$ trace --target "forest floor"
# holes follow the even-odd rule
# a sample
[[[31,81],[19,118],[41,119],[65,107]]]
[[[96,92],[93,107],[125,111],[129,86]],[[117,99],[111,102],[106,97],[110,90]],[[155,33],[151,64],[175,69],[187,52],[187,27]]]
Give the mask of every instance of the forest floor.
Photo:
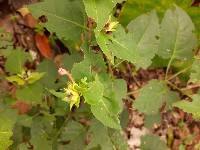
[[[125,100],[126,106],[129,116],[128,125],[125,132],[129,143],[130,149],[135,150],[139,148],[140,142],[140,137],[145,134],[149,132],[159,136],[166,141],[168,145],[171,149],[176,150],[180,149],[182,144],[187,150],[193,150],[200,146],[200,123],[192,119],[191,115],[187,114],[182,111],[178,109],[174,109],[173,111],[167,112],[161,110],[162,118],[161,124],[154,124],[154,127],[150,130],[144,127],[144,116],[132,108],[132,102],[136,98],[138,94],[138,90],[146,84],[149,80],[154,79],[160,79],[164,78],[165,73],[165,69],[144,70],[140,69],[134,76],[131,71],[132,67],[129,63],[128,65],[127,63],[126,72],[120,72],[117,70],[115,70],[115,74],[120,78],[127,80],[129,91],[129,99]],[[31,50],[36,53],[39,53],[34,36],[36,35],[34,29],[27,26],[27,22],[30,22],[29,18],[25,18],[16,10],[26,3],[31,1],[13,1],[9,4],[7,3],[1,2],[0,7],[0,27],[2,27],[8,32],[12,33],[13,37],[13,42],[15,47],[20,46],[27,50]],[[5,60],[0,56],[0,73],[4,72],[3,71],[2,66]],[[178,77],[173,81],[177,86],[181,86]],[[36,0],[32,0],[31,2],[37,1]]]

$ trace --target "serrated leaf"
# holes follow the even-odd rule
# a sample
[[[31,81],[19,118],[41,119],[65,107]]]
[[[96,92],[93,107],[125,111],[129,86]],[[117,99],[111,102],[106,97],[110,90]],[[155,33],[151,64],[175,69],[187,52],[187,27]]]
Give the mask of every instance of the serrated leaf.
[[[144,124],[145,127],[148,128],[152,128],[153,125],[156,124],[160,123],[161,119],[161,117],[160,113],[156,113],[158,114],[149,115],[145,115]]]
[[[158,113],[160,108],[165,101],[169,108],[172,103],[172,102],[178,100],[178,96],[177,93],[170,91],[164,82],[165,81],[153,80],[152,80],[140,90],[140,94],[139,95],[136,99],[135,103],[132,105],[139,111],[145,114],[146,115],[154,115]]]
[[[70,55],[66,54],[64,54],[62,58],[62,61],[61,61],[63,65],[63,67],[70,71],[72,68],[74,63],[78,63],[82,61],[82,59],[83,59],[79,53],[74,53]]]
[[[158,55],[166,59],[170,58],[172,60],[177,59],[182,60],[186,60],[191,59],[193,54],[192,50],[197,47],[197,39],[193,32],[195,29],[193,24],[190,18],[184,10],[183,10],[177,6],[176,5],[174,9],[168,9],[166,12],[161,24],[161,28],[160,43],[159,48]]]
[[[2,108],[0,108],[1,111],[0,116],[0,150],[4,150],[8,148],[13,142],[11,139],[11,138],[13,134],[13,128],[16,121],[16,112],[15,112],[12,110],[6,107]]]
[[[192,65],[190,77],[190,80],[188,81],[192,82],[196,82],[200,81],[200,60],[195,60]]]
[[[182,0],[184,1],[176,0],[161,0],[163,1],[158,0],[144,1],[131,0],[127,0],[125,4],[124,4],[122,9],[120,13],[119,19],[120,23],[121,23],[125,26],[133,19],[140,15],[142,13],[146,13],[154,9],[158,12],[159,16],[163,16],[161,15],[170,7],[175,3],[185,8],[189,8],[189,7],[191,4],[191,0]]]
[[[109,108],[110,104],[112,107],[112,102],[108,102],[111,101],[105,98],[101,98],[103,99],[99,100],[98,104],[94,105],[91,106],[91,110],[93,114],[96,118],[98,120],[104,124],[106,126],[111,127],[109,128],[121,129],[120,122],[118,118],[118,114],[114,114]]]
[[[20,89],[17,89],[16,93],[16,97],[20,100],[28,101],[34,103],[41,103],[43,91],[43,86],[39,83],[36,82],[36,83],[29,85],[26,86]]]
[[[17,75],[13,75],[13,76],[6,77],[6,78],[9,82],[16,83],[19,85],[24,85],[25,84],[25,80],[21,78]]]
[[[97,76],[96,75],[95,81],[92,82],[88,84],[88,90],[85,92],[83,92],[83,95],[86,102],[91,105],[96,105],[99,101],[100,100],[103,98],[104,87],[102,83],[99,80]]]
[[[26,79],[29,84],[32,84],[41,79],[45,74],[44,72],[42,73],[36,72],[32,72],[34,73],[30,73],[30,74],[27,79]]]
[[[30,141],[31,143],[34,147],[34,149],[39,150],[52,150],[52,142],[50,138],[49,137],[50,132],[52,131],[54,118],[51,116],[52,117],[45,116],[41,116],[39,117],[33,118],[33,121],[31,127],[31,139]]]
[[[30,9],[34,16],[39,17],[46,14],[48,22],[44,24],[47,29],[52,32],[56,32],[57,35],[62,38],[64,36],[65,40],[69,40],[76,41],[80,39],[82,31],[86,28],[84,24],[85,13],[84,12],[84,8],[83,4],[81,0],[58,0],[60,1],[52,0],[46,0],[43,2],[34,4],[29,6],[28,8]]]
[[[108,20],[113,8],[114,8],[117,3],[118,2],[122,2],[122,0],[108,0],[110,1],[104,0],[83,0],[85,6],[86,12],[88,16],[89,17],[95,20],[97,24],[96,30],[99,32],[99,30],[100,32]]]
[[[159,30],[160,26],[159,25],[159,21],[157,15],[155,11],[153,11],[149,14],[145,14],[138,17],[134,20],[129,23],[127,27],[129,33],[133,34],[133,39],[135,43],[136,44],[134,48],[136,53],[140,54],[139,55],[137,59],[136,57],[136,65],[140,66],[138,67],[146,68],[151,64],[151,60],[155,55],[158,49],[158,45],[159,39],[158,41],[159,35]]]
[[[164,141],[160,140],[161,139],[157,136],[153,135],[144,135],[146,136],[142,136],[141,139],[141,150],[156,150],[154,149],[159,150],[166,150],[168,149]]]
[[[113,145],[108,133],[108,128],[107,128],[104,126],[99,122],[95,120],[93,120],[93,122],[90,128],[89,133],[90,131],[92,135],[92,139],[88,146],[87,145],[86,150],[89,150],[93,148],[98,148],[96,147],[100,146],[102,150],[113,150]]]
[[[194,118],[199,120],[200,118],[200,96],[198,93],[196,96],[195,94],[192,98],[192,102],[184,101],[183,100],[175,103],[172,105],[175,107],[177,107],[188,113],[191,113]]]
[[[59,148],[59,150],[64,150],[68,149],[73,150],[83,150],[85,146],[84,139],[85,141],[86,131],[84,127],[84,126],[77,122],[73,121],[69,121],[64,129],[61,134],[60,139],[61,140],[66,141],[70,141],[70,143],[65,145],[61,145],[60,143]]]
[[[109,136],[113,144],[114,149],[121,150],[128,150],[128,144],[121,131],[120,133],[118,130],[111,130],[110,128],[109,132]]]
[[[45,87],[50,89],[54,89],[55,87],[55,82],[57,78],[57,71],[56,66],[53,61],[45,59],[45,60],[42,61],[37,67],[37,71],[41,73],[45,73],[45,74],[41,80],[40,81],[44,86]]]
[[[96,40],[98,44],[102,50],[104,54],[105,54],[108,60],[110,60],[111,63],[114,64],[114,57],[112,53],[109,49],[109,48],[107,44],[108,39],[109,41],[109,37],[107,37],[104,33],[100,32],[97,32],[96,30],[95,34]]]
[[[132,63],[138,67],[146,68],[151,65],[151,60],[154,56],[157,51],[158,40],[157,36],[159,35],[159,25],[158,18],[154,10],[149,14],[145,14],[140,16],[134,20],[127,27],[129,31],[127,34],[125,31],[120,25],[113,34],[113,35],[105,44],[114,56],[118,57],[118,58],[126,60]],[[108,50],[103,50],[106,51]]]
[[[30,58],[31,58],[29,54],[20,49],[16,49],[18,50],[13,50],[7,58],[7,60],[5,66],[6,71],[7,71],[12,74],[19,74],[23,71],[24,63],[27,61],[25,60],[30,60]]]
[[[95,71],[96,73],[106,71],[106,67],[105,62],[104,62],[101,54],[95,54],[91,51],[89,52],[85,52],[85,56],[84,60],[79,63],[76,63],[74,64],[72,69],[71,72],[75,80],[80,80],[86,77],[87,77],[87,81],[92,81],[94,79]]]

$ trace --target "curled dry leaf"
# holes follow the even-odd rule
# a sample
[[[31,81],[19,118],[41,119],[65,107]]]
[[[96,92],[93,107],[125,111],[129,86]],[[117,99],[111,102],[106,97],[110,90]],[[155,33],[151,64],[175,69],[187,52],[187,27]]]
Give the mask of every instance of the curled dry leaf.
[[[36,45],[40,52],[42,56],[46,57],[44,58],[52,59],[53,57],[53,52],[50,46],[49,40],[48,39],[45,35],[40,33],[36,33],[35,38]]]

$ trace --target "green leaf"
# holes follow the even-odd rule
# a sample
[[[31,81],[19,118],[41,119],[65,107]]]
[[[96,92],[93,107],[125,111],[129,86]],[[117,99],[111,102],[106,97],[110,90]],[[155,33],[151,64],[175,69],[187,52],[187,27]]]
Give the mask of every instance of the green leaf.
[[[101,49],[106,56],[108,60],[110,60],[113,65],[114,63],[114,57],[111,51],[110,51],[108,46],[107,43],[109,39],[109,37],[107,37],[105,33],[101,32],[99,32],[95,31],[95,34],[96,40]]]
[[[34,149],[39,150],[52,150],[52,141],[50,140],[49,135],[51,132],[52,131],[54,118],[46,116],[38,116],[40,117],[33,118],[33,122],[31,126],[31,139],[30,141],[31,143],[34,147]]]
[[[151,65],[151,60],[155,55],[156,51],[157,53],[158,48],[159,26],[159,21],[157,15],[155,11],[153,11],[149,14],[145,14],[138,17],[134,20],[129,23],[127,27],[130,34],[131,33],[133,35],[133,39],[136,45],[135,45],[134,50],[137,54],[138,52],[138,58],[135,58],[136,63],[139,67],[146,68]]]
[[[28,101],[34,103],[41,103],[42,101],[43,90],[43,86],[39,83],[36,82],[36,83],[29,85],[26,86],[20,89],[17,89],[16,93],[16,97],[20,100]]]
[[[190,82],[196,82],[200,81],[200,60],[195,60],[192,65],[190,77]]]
[[[30,74],[27,79],[26,79],[29,84],[32,84],[41,79],[45,74],[46,73],[42,73],[34,72],[32,73],[30,73]]]
[[[110,101],[110,100],[103,97],[103,98],[99,100],[99,101],[96,105],[92,105],[91,108],[91,110],[94,116],[101,122],[106,126],[111,127],[109,128],[121,129],[120,124],[120,122],[118,118],[118,114],[114,114],[109,108],[111,106],[112,108],[112,101]]]
[[[74,64],[71,72],[74,79],[76,80],[80,80],[85,77],[87,77],[88,80],[92,79],[91,78],[91,73],[92,75],[90,63],[88,61],[84,60],[79,63],[76,63]]]
[[[63,99],[67,97],[66,93],[61,92],[57,92],[54,90],[49,90],[50,93],[58,98]]]
[[[154,10],[149,14],[145,14],[140,16],[134,20],[127,27],[129,31],[127,34],[125,31],[120,25],[113,34],[113,35],[105,44],[109,50],[110,50],[113,55],[121,59],[123,59],[129,61],[134,64],[139,68],[139,67],[146,68],[151,65],[151,60],[154,56],[157,51],[158,41],[159,29],[159,25],[158,18]],[[107,50],[102,50],[105,51],[109,51]]]
[[[109,130],[109,136],[113,144],[113,147],[118,150],[127,150],[128,149],[128,145],[126,139],[125,139],[123,134],[121,134],[123,133],[117,130]]]
[[[13,50],[7,58],[7,60],[5,66],[6,71],[7,71],[12,74],[20,74],[23,70],[24,66],[24,62],[25,64],[26,60],[30,60],[30,58],[31,58],[29,54],[20,49],[16,49],[18,50]]]
[[[187,60],[192,59],[193,54],[192,50],[197,47],[197,39],[193,32],[195,29],[193,24],[190,18],[186,13],[186,12],[177,6],[173,9],[168,9],[166,12],[161,24],[161,30],[160,43],[159,48],[158,55],[166,59],[170,58],[170,62],[171,61],[175,59],[182,60]]]
[[[84,24],[85,20],[84,21],[85,16],[83,2],[80,0],[58,0],[60,1],[52,0],[44,0],[46,1],[42,2],[31,5],[28,7],[31,11],[34,16],[39,17],[46,14],[48,22],[44,24],[47,29],[52,32],[56,32],[57,35],[62,38],[63,36],[66,40],[70,40],[75,41],[80,40],[81,34],[84,28],[85,30],[86,28]]]
[[[191,113],[194,118],[198,120],[200,119],[200,96],[198,93],[196,96],[195,94],[192,98],[192,102],[184,101],[183,100],[175,103],[172,105],[175,107],[177,107],[188,113]]]
[[[152,128],[154,124],[159,124],[161,120],[161,116],[160,113],[156,113],[158,114],[149,115],[145,115],[144,124],[145,127],[148,128]]]
[[[95,120],[94,120],[91,126],[90,127],[89,132],[91,132],[92,136],[91,141],[87,147],[86,146],[86,150],[89,150],[93,148],[98,148],[96,147],[100,146],[102,150],[113,150],[113,145],[108,133],[108,128],[104,126],[99,122]]]
[[[62,59],[61,63],[62,62],[63,67],[70,71],[72,68],[74,63],[78,63],[82,61],[82,58],[80,54],[78,53],[74,53],[70,55],[66,54],[63,55]]]
[[[54,89],[55,87],[55,82],[57,78],[57,71],[56,66],[53,61],[51,61],[46,59],[40,63],[37,67],[37,71],[41,73],[45,73],[45,74],[41,80],[40,81],[44,86],[45,87],[50,89]]]
[[[160,108],[165,101],[167,104],[171,104],[172,102],[173,101],[178,100],[178,96],[176,93],[169,90],[164,81],[154,80],[152,80],[140,90],[140,93],[135,102],[133,105],[133,106],[141,112],[147,115],[151,115],[156,114],[158,113]]]
[[[87,91],[83,93],[84,98],[87,103],[91,105],[96,105],[99,101],[100,100],[103,98],[103,94],[104,88],[103,84],[99,81],[98,77],[96,75],[95,81],[92,82],[88,84],[88,89]]]
[[[14,125],[16,121],[17,115],[16,117],[16,112],[6,107],[3,108],[0,106],[1,107],[0,110],[1,111],[0,116],[0,150],[4,150],[8,148],[13,142],[11,139],[12,135],[13,135],[13,131],[12,131],[14,127]]]
[[[83,150],[85,146],[84,139],[85,141],[86,131],[84,127],[84,126],[77,122],[73,121],[69,121],[62,132],[60,138],[61,141],[70,141],[70,143],[65,145],[62,145],[60,144],[58,149],[61,150],[67,150],[65,149],[74,150]]]
[[[11,76],[5,78],[10,82],[15,83],[15,82],[19,85],[24,85],[25,84],[25,80],[18,76],[18,75],[15,75]]]
[[[154,149],[159,150],[166,150],[168,149],[164,141],[160,140],[161,139],[157,136],[153,135],[144,135],[146,136],[142,136],[141,139],[141,150],[156,150]]]
[[[191,0],[182,0],[184,1],[176,0],[161,0],[163,1],[158,0],[144,1],[131,0],[127,0],[125,4],[124,4],[120,13],[119,19],[120,23],[124,25],[125,26],[133,19],[140,15],[142,13],[146,13],[154,9],[158,12],[159,16],[162,16],[165,11],[175,3],[182,7],[189,8],[190,4],[191,4]]]
[[[97,24],[96,30],[99,32],[100,32],[108,20],[109,19],[109,15],[110,15],[113,9],[117,3],[117,2],[121,2],[124,0],[113,0],[109,1],[105,0],[83,0],[85,6],[86,12],[88,16],[89,17],[95,20]]]

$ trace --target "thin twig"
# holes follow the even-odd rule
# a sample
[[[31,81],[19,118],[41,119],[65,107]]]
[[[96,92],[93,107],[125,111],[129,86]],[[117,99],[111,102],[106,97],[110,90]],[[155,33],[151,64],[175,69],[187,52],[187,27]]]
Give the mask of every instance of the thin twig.
[[[188,66],[188,67],[181,70],[172,76],[167,79],[169,81],[174,78],[181,74],[182,73],[183,73],[192,67],[190,66],[192,65]]]
[[[190,95],[186,93],[178,87],[169,81],[166,80],[167,83],[173,88],[177,90],[182,94],[192,99],[192,97]]]

